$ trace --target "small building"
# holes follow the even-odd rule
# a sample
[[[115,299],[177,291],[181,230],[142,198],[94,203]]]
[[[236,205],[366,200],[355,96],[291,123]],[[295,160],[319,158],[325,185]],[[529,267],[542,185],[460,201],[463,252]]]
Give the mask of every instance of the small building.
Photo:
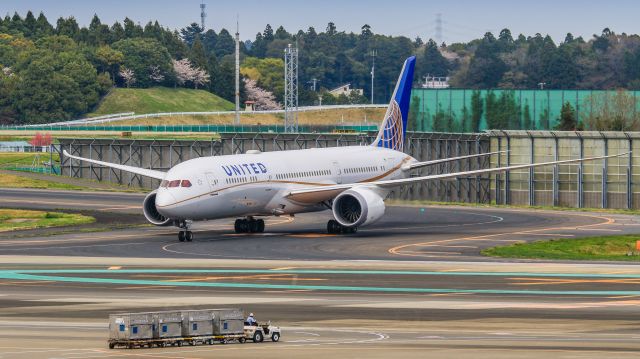
[[[352,89],[350,83],[346,83],[348,84],[345,84],[335,88],[328,91],[330,94],[336,97],[343,95],[347,96],[351,95],[351,93],[355,92],[360,95],[362,96],[363,94],[363,89]]]
[[[245,111],[247,112],[251,112],[255,111],[255,101],[252,101],[248,100],[244,102],[245,104]]]
[[[35,147],[25,141],[0,141],[0,152],[30,152],[41,151],[40,147]]]
[[[441,77],[427,76],[425,77],[425,81],[422,85],[422,88],[437,89],[446,89],[450,87],[449,81],[449,77]]]

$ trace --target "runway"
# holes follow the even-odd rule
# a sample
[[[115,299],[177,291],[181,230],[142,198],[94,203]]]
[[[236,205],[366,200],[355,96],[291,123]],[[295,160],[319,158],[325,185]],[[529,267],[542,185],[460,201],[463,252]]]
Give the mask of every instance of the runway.
[[[41,230],[0,235],[0,358],[45,358],[126,357],[209,358],[257,355],[267,358],[310,356],[322,358],[412,356],[479,358],[539,357],[543,355],[574,357],[635,356],[640,348],[640,268],[634,263],[582,263],[493,259],[480,256],[481,248],[502,244],[558,237],[577,238],[590,235],[638,233],[640,223],[635,216],[577,212],[537,211],[491,208],[433,206],[425,207],[389,206],[384,220],[353,235],[327,235],[324,229],[329,213],[270,218],[264,235],[234,235],[230,219],[196,224],[194,243],[178,243],[175,228],[138,226],[145,221],[139,213],[143,195],[132,194],[3,190],[0,207],[76,210],[95,215],[100,223],[125,222],[132,227],[100,232]],[[273,343],[166,349],[109,351],[106,347],[106,315],[114,312],[216,307],[239,306],[258,315],[258,319],[271,320],[285,328],[282,343]],[[32,346],[33,337],[39,338],[39,346]]]

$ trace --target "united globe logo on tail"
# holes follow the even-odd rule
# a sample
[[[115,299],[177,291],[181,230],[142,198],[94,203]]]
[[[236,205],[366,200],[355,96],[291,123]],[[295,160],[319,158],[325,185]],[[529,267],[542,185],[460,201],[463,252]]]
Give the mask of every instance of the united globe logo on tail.
[[[404,64],[384,119],[376,139],[372,144],[374,146],[391,149],[398,151],[403,151],[403,148],[407,125],[409,105],[411,96],[411,92],[415,62],[415,55],[407,59]]]
[[[379,142],[378,147],[382,147],[392,149],[399,151],[403,151],[404,133],[405,133],[402,114],[396,101],[392,99],[383,123],[381,131],[382,135]]]

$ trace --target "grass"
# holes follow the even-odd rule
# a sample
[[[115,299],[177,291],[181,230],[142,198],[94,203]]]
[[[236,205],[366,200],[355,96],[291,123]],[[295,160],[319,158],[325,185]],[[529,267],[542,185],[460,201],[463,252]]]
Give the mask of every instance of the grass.
[[[384,115],[386,109],[382,108],[357,108],[353,109],[329,109],[314,111],[298,112],[298,121],[300,125],[325,125],[329,126],[336,125],[379,125]],[[116,121],[106,124],[115,126],[124,125],[179,125],[183,124],[196,125],[202,124],[219,125],[228,125],[233,123],[234,119],[233,113],[226,115],[171,116],[171,117],[148,118],[120,121]],[[240,119],[240,125],[283,125],[283,115],[270,113],[249,113],[242,111]],[[366,123],[363,121],[367,119]]]
[[[205,90],[200,90],[180,88],[156,87],[146,89],[114,88],[108,95],[104,97],[97,109],[86,117],[117,113],[134,112],[138,114],[169,112],[208,111],[229,111],[235,108],[234,104],[215,95]]]
[[[530,243],[518,243],[510,245],[490,248],[480,251],[484,255],[489,256],[511,258],[544,259],[565,260],[602,260],[625,261],[636,261],[640,262],[640,251],[636,250],[636,241],[640,240],[640,235],[616,235],[612,236],[603,236],[574,239],[559,239],[539,241]]]
[[[18,230],[42,228],[76,225],[95,222],[95,218],[78,214],[72,214],[57,212],[53,212],[26,210],[4,209],[0,209],[0,232]]]
[[[75,190],[87,190],[90,188],[69,184],[30,178],[28,177],[11,174],[0,173],[0,187],[7,188],[23,188],[46,189]]]
[[[49,153],[33,153],[26,152],[22,153],[0,153],[0,169],[5,168],[17,166],[20,167],[28,167],[32,166],[35,159],[39,156],[39,162],[36,166],[43,166],[42,162],[49,162],[51,158]],[[59,162],[59,154],[54,152],[53,157],[54,163]]]

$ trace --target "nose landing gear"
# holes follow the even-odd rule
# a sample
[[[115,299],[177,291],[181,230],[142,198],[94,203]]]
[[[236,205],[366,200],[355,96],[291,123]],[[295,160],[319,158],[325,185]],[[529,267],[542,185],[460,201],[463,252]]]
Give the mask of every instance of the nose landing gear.
[[[188,241],[186,242],[191,242],[193,239],[193,233],[190,231],[191,223],[190,221],[183,221],[179,222],[178,226],[181,230],[178,234],[178,240],[181,242]]]
[[[257,220],[251,217],[244,219],[236,219],[234,225],[234,229],[236,233],[263,233],[265,228],[265,224],[263,219],[259,219]]]

